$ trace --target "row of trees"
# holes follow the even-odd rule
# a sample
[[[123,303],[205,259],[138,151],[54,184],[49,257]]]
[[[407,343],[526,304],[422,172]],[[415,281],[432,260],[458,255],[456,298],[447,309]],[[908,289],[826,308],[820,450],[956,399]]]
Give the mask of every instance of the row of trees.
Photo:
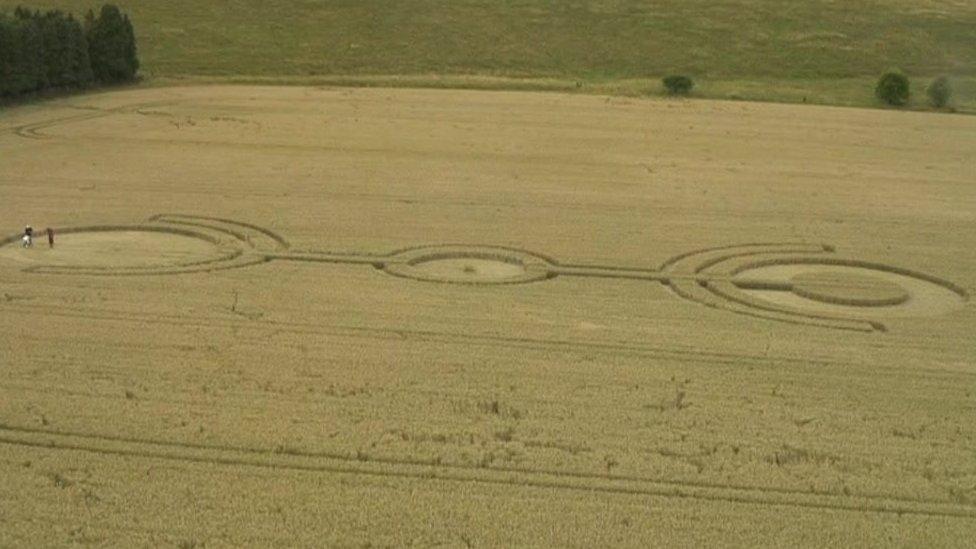
[[[887,105],[900,107],[908,104],[910,97],[910,83],[908,77],[900,71],[892,71],[882,75],[875,88],[875,94],[878,99]],[[946,108],[950,104],[952,93],[950,82],[947,76],[940,76],[931,82],[926,91],[931,106],[938,109]],[[693,80],[689,77],[681,75],[671,75],[662,80],[666,92],[670,95],[689,95],[694,86]]]
[[[133,28],[129,19],[115,5],[104,5],[97,15],[89,9],[83,24],[70,15],[57,10],[42,12],[18,7],[13,14],[0,13],[0,97],[14,97],[51,89],[83,88],[96,83],[116,83],[134,80],[139,66]]]

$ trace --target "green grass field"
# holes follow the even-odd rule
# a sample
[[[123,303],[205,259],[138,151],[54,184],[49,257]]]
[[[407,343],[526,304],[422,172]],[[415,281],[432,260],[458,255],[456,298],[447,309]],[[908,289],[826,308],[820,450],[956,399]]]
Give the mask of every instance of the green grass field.
[[[146,76],[167,83],[175,79],[338,83],[393,85],[548,88],[633,94],[658,93],[658,78],[669,73],[691,74],[699,83],[701,96],[854,105],[872,104],[872,81],[885,69],[900,67],[916,79],[920,92],[933,76],[945,73],[957,78],[957,106],[967,110],[976,106],[976,3],[960,0],[808,0],[801,2],[789,0],[405,0],[231,0],[216,2],[173,0],[161,2],[117,0],[135,22]],[[96,5],[95,0],[35,0],[30,6],[63,8],[79,14]],[[0,10],[23,3],[19,0],[0,0]],[[924,104],[924,94],[917,92],[914,104]]]

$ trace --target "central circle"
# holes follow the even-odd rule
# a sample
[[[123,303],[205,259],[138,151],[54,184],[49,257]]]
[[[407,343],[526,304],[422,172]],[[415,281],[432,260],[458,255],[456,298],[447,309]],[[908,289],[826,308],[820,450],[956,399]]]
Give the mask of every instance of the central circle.
[[[517,249],[489,246],[443,245],[407,249],[396,253],[391,260],[382,264],[381,268],[389,274],[424,281],[466,284],[509,284],[530,282],[550,278],[550,261],[540,256]]]
[[[909,293],[902,287],[890,281],[875,277],[854,273],[839,271],[814,271],[796,275],[791,280],[793,293],[805,298],[822,302],[843,305],[869,307],[892,306],[904,303],[910,298]]]
[[[474,282],[489,282],[516,279],[525,275],[526,269],[524,265],[514,260],[508,261],[493,257],[473,255],[468,256],[432,258],[423,259],[410,263],[413,268],[434,278],[464,280]]]

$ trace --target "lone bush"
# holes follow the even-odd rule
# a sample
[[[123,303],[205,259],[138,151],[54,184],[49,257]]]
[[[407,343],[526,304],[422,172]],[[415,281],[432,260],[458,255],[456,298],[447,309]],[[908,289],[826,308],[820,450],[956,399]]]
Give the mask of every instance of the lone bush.
[[[672,75],[666,77],[662,80],[664,87],[669,95],[688,95],[694,86],[693,80],[689,77],[681,75]]]
[[[929,86],[926,91],[932,106],[936,108],[945,108],[949,103],[952,92],[950,83],[947,76],[940,76],[933,81]]]
[[[877,84],[875,91],[877,98],[888,105],[895,106],[903,106],[907,104],[910,96],[910,86],[909,79],[903,73],[894,71],[883,74]]]

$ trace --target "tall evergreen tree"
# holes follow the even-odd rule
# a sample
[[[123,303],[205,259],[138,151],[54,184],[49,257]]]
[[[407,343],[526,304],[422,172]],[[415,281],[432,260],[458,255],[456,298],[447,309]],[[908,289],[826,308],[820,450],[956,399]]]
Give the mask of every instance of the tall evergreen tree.
[[[89,50],[88,43],[81,25],[70,13],[67,18],[67,24],[68,34],[67,38],[69,51],[71,52],[70,63],[70,71],[73,76],[74,85],[85,87],[89,86],[93,82],[94,77],[89,56]]]
[[[0,11],[0,97],[12,96],[14,92],[13,86],[14,56],[16,52],[16,38],[13,23],[9,17],[4,13]]]
[[[97,18],[90,11],[86,19],[90,61],[95,78],[102,82],[110,83],[128,81],[134,79],[139,67],[134,33],[131,21],[114,5],[108,4],[102,7]]]
[[[38,13],[34,13],[34,19],[38,24],[42,34],[44,47],[44,65],[47,84],[53,87],[61,87],[71,85],[72,81],[72,76],[70,72],[71,56],[67,41],[66,17],[59,11],[51,11],[42,15]]]
[[[22,94],[44,89],[47,85],[47,78],[44,61],[44,37],[37,19],[31,11],[19,7],[11,20],[12,38],[12,47],[10,81],[10,87],[12,94]]]

